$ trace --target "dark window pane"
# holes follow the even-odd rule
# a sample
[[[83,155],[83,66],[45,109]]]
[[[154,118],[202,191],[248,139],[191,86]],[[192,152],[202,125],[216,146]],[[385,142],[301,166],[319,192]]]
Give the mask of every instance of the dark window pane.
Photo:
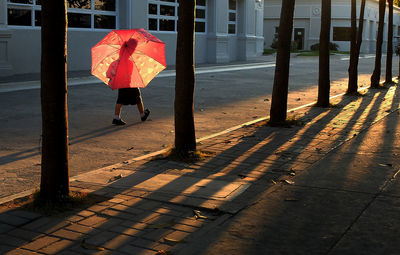
[[[68,0],[67,3],[67,7],[70,8],[76,8],[85,9],[89,9],[91,8],[90,4],[90,0]]]
[[[94,26],[95,28],[110,29],[115,29],[116,27],[116,18],[115,16],[103,15],[94,15]]]
[[[175,22],[174,20],[160,19],[159,22],[159,30],[162,31],[175,31]]]
[[[35,26],[41,26],[41,11],[35,11]]]
[[[41,5],[41,0],[36,0],[36,5]]]
[[[95,0],[95,9],[98,10],[111,11],[115,11],[115,0]]]
[[[69,13],[68,14],[68,27],[83,28],[91,28],[91,15],[89,14],[70,13]]]
[[[195,32],[205,32],[205,22],[196,22],[195,25]]]
[[[205,10],[203,9],[196,9],[196,18],[205,18]]]
[[[236,10],[236,0],[229,0],[229,9],[232,10]]]
[[[175,16],[175,7],[173,6],[160,5],[160,15],[167,16]]]
[[[27,4],[31,4],[34,2],[31,0],[8,0],[8,2],[13,3]]]
[[[236,21],[236,13],[229,13],[229,21]]]
[[[149,4],[149,14],[157,15],[157,5],[155,4]]]
[[[28,26],[30,26],[32,25],[31,16],[32,14],[30,10],[10,9],[8,9],[8,25]]]
[[[236,25],[234,24],[229,24],[228,27],[228,33],[231,34],[235,34],[236,32]]]
[[[169,2],[176,2],[176,0],[162,0],[160,1]]]
[[[197,0],[196,3],[196,5],[202,6],[206,6],[206,1],[204,0]]]
[[[333,41],[350,41],[351,33],[351,28],[349,27],[333,27]]]
[[[155,30],[156,32],[157,28],[157,19],[149,19],[149,25],[148,23],[149,29],[150,30]]]

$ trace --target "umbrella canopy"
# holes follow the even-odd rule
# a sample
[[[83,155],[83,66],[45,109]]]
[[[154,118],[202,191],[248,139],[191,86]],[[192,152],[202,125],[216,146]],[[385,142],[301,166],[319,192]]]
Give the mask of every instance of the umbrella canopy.
[[[146,87],[149,82],[159,73],[166,68],[165,53],[165,43],[152,35],[143,29],[135,29],[131,30],[116,30],[112,31],[91,49],[92,57],[92,61],[91,74],[97,77],[113,89],[137,87]]]

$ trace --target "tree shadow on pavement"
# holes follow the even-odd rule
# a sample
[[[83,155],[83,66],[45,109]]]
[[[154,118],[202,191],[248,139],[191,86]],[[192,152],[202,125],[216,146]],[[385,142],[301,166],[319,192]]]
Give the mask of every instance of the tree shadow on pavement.
[[[16,210],[0,213],[1,234],[7,242],[1,242],[0,251],[30,251],[67,253],[117,253],[139,254],[146,252],[153,254],[160,250],[168,250],[178,247],[182,250],[181,254],[226,254],[256,254],[267,247],[275,251],[283,247],[290,253],[296,246],[307,247],[305,251],[321,251],[332,246],[354,218],[353,202],[360,208],[365,208],[365,198],[370,198],[371,194],[363,192],[348,193],[342,189],[334,190],[335,196],[330,196],[331,189],[301,180],[311,172],[318,172],[315,166],[329,158],[354,139],[367,139],[362,135],[379,114],[372,109],[379,108],[386,92],[380,91],[360,99],[344,96],[340,102],[341,108],[306,108],[300,118],[308,121],[307,125],[290,128],[277,128],[253,125],[202,142],[201,149],[216,152],[216,157],[192,164],[164,160],[136,161],[108,171],[112,174],[120,170],[131,171],[131,176],[123,176],[107,185],[101,183],[76,181],[72,183],[73,189],[109,197],[109,200],[77,211],[73,216],[63,219],[39,216],[27,220],[29,213]],[[141,184],[152,180],[159,175],[169,176],[169,182],[154,183],[155,187],[152,191],[140,188]],[[223,190],[233,183],[237,188],[229,192]],[[343,175],[340,186],[348,180],[347,175]],[[221,231],[207,234],[213,227]],[[369,106],[371,111],[361,118]],[[353,137],[354,129],[361,133]],[[18,235],[22,230],[26,235]],[[230,249],[222,249],[229,244]],[[331,165],[338,164],[332,160]],[[134,181],[128,183],[127,178]],[[329,214],[333,209],[335,214]],[[243,210],[253,208],[257,210]]]

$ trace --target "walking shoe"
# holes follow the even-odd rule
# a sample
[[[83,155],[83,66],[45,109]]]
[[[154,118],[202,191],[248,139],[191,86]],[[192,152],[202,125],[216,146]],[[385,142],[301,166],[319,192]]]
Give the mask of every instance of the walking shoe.
[[[121,119],[113,119],[112,124],[117,125],[125,125],[126,123]]]
[[[148,117],[150,113],[150,111],[151,110],[147,109],[145,110],[144,111],[144,116],[142,117],[141,118],[142,121],[145,121]]]

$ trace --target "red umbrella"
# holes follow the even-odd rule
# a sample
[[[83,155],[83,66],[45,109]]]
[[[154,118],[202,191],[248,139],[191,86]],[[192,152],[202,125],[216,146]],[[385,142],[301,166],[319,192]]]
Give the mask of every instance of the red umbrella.
[[[92,63],[91,74],[97,77],[113,89],[136,87],[144,87],[159,73],[166,68],[165,53],[165,43],[152,35],[143,29],[134,29],[132,30],[116,30],[111,32],[91,49],[92,57]]]

